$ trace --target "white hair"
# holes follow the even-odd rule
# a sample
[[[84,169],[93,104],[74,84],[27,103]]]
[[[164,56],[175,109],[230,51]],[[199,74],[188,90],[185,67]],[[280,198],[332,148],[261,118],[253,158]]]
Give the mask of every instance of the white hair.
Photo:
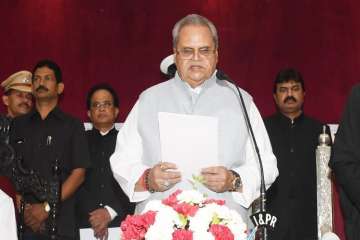
[[[191,14],[186,16],[177,22],[174,26],[172,32],[173,42],[173,46],[175,49],[178,41],[178,39],[180,30],[185,26],[192,25],[198,25],[208,27],[211,33],[215,46],[216,50],[218,47],[219,41],[217,31],[215,26],[211,21],[204,17],[200,15],[196,14]]]

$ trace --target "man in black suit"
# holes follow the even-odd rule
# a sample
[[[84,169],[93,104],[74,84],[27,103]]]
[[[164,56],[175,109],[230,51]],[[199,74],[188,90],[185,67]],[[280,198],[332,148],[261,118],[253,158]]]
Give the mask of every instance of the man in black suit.
[[[323,124],[316,120],[305,115],[303,111],[303,106],[305,95],[305,88],[301,73],[294,69],[284,69],[277,74],[274,84],[273,95],[278,111],[273,115],[265,119],[264,122],[268,132],[274,153],[278,161],[279,176],[268,190],[267,194],[268,206],[268,210],[278,218],[278,222],[274,231],[270,233],[271,239],[282,240],[312,240],[317,239],[317,199],[316,176],[316,148],[318,144],[318,137],[322,130]]]
[[[329,165],[334,171],[336,181],[338,182],[340,188],[339,191],[341,205],[344,216],[346,239],[349,240],[356,240],[360,239],[360,159],[360,85],[356,85],[352,90],[344,110],[342,118],[335,138],[332,155]]]
[[[86,132],[90,151],[90,158],[92,166],[86,173],[85,182],[78,193],[77,200],[77,220],[79,228],[86,228],[91,227],[94,231],[95,238],[106,239],[108,232],[108,227],[119,227],[121,222],[127,215],[133,213],[135,205],[130,202],[114,178],[110,167],[109,158],[115,149],[116,138],[118,132],[115,128],[114,124],[117,118],[119,111],[119,102],[118,97],[110,85],[100,84],[91,88],[87,97],[87,102],[88,116],[93,124],[93,129]]]
[[[64,90],[65,85],[62,79],[62,73],[60,68],[54,61],[44,59],[38,62],[33,69],[32,80],[32,90],[35,101],[35,108],[26,114],[14,118],[10,133],[10,143],[19,157],[22,157],[22,166],[29,170],[33,169],[42,180],[50,181],[54,178],[52,169],[57,160],[60,168],[61,190],[61,202],[57,218],[57,240],[71,240],[75,239],[76,232],[75,217],[75,194],[81,184],[83,183],[86,169],[89,165],[89,151],[85,134],[84,125],[77,119],[62,111],[58,105],[60,97]],[[48,232],[48,221],[51,207],[47,201],[41,201],[32,193],[25,192],[22,195],[18,194],[17,199],[22,198],[26,204],[24,214],[24,220],[25,226],[24,239],[30,240],[45,240],[49,239]]]

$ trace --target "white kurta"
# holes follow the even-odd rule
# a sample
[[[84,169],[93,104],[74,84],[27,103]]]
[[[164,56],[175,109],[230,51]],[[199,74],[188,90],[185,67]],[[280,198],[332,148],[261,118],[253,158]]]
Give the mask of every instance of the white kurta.
[[[17,240],[18,239],[17,234],[17,228],[15,215],[15,211],[13,201],[7,194],[0,189],[0,233],[1,239],[13,240]]]
[[[196,100],[192,96],[187,84],[179,78],[178,73],[174,78],[145,90],[140,96],[127,118],[117,137],[116,149],[110,159],[114,176],[124,191],[129,197],[130,201],[137,202],[137,212],[141,211],[150,199],[161,199],[178,189],[191,189],[193,185],[184,180],[165,192],[160,193],[134,192],[135,185],[145,170],[161,161],[160,140],[159,134],[158,117],[158,112],[167,112],[216,117],[219,123],[219,131],[218,135],[219,143],[219,160],[222,165],[239,173],[243,184],[243,193],[234,192],[216,193],[204,187],[199,189],[210,197],[219,198],[226,200],[226,204],[230,207],[237,210],[243,216],[247,215],[246,210],[254,200],[259,197],[260,181],[260,175],[257,157],[245,123],[238,95],[233,85],[228,82],[216,79],[215,74],[202,84],[202,88]],[[266,187],[269,187],[278,175],[277,165],[265,127],[258,110],[249,94],[242,90],[245,102],[263,162]]]

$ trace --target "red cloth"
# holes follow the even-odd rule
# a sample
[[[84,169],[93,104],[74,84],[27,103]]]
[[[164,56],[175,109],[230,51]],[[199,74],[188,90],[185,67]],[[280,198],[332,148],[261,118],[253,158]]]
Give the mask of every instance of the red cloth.
[[[0,189],[13,199],[14,203],[14,206],[17,206],[15,205],[16,201],[16,192],[14,187],[9,178],[4,176],[0,176]]]
[[[172,52],[171,29],[177,20],[189,13],[199,13],[213,21],[219,30],[220,41],[219,62],[221,68],[242,87],[252,95],[263,116],[267,116],[275,111],[272,93],[273,81],[276,74],[281,68],[291,66],[297,68],[303,73],[306,89],[305,112],[323,122],[337,123],[352,85],[359,81],[360,71],[360,36],[359,31],[360,13],[360,1],[352,0],[307,0],[299,1],[277,0],[250,0],[244,1],[232,0],[132,1],[121,1],[117,0],[97,1],[82,0],[74,1],[58,1],[36,0],[32,1],[0,1],[1,30],[0,47],[0,82],[15,72],[24,69],[30,70],[40,58],[52,58],[62,67],[65,86],[62,109],[87,121],[85,105],[86,92],[94,83],[105,82],[113,85],[120,97],[120,121],[124,121],[140,92],[149,87],[164,80],[159,69],[160,61]]]

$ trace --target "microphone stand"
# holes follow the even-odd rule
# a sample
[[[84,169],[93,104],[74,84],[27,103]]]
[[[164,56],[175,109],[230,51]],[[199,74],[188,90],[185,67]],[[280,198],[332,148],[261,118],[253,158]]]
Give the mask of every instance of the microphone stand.
[[[60,165],[58,159],[55,159],[55,161],[52,168],[53,175],[53,179],[49,184],[49,188],[50,192],[49,197],[49,201],[50,209],[48,223],[48,233],[50,237],[51,240],[55,240],[58,239],[58,230],[56,221],[58,216],[59,212],[61,197],[61,188],[60,173],[61,175],[60,169]]]
[[[263,166],[262,161],[257,143],[253,130],[248,114],[243,97],[239,88],[235,82],[224,73],[222,71],[218,70],[217,69],[216,77],[220,80],[226,80],[228,81],[236,87],[241,102],[241,106],[245,117],[245,121],[246,123],[251,136],[252,141],[253,141],[259,164],[260,170],[260,175],[261,179],[260,186],[260,200],[259,207],[260,213],[266,213],[266,190],[265,183]],[[259,234],[260,240],[267,240],[268,238],[267,229],[265,225],[263,226],[259,225],[260,235]]]

